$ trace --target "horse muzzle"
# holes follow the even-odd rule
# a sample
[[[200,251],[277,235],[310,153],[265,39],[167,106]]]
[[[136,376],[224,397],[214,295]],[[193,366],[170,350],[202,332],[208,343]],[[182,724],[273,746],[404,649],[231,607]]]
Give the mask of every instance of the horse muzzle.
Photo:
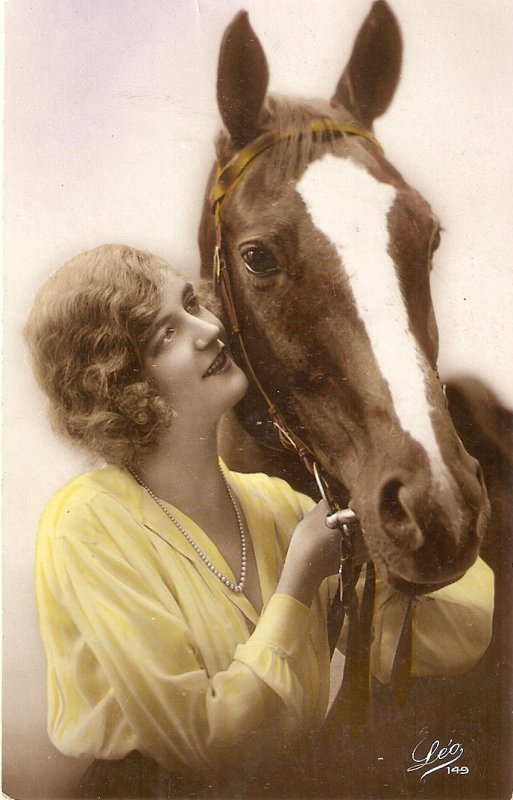
[[[387,459],[387,463],[397,463],[398,467],[387,470],[383,463],[383,456],[373,459],[371,468],[363,469],[353,488],[351,504],[362,526],[366,545],[371,557],[387,582],[401,591],[423,593],[439,588],[460,578],[477,558],[489,515],[489,505],[480,465],[464,451],[448,474],[448,480],[439,481],[426,461],[417,454],[415,467],[407,466],[404,458]]]

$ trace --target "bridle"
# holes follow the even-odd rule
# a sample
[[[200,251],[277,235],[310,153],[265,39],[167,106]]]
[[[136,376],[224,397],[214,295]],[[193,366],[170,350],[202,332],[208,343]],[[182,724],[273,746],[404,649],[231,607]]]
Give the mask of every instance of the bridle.
[[[366,716],[369,698],[369,666],[372,611],[374,603],[375,579],[374,564],[368,560],[362,603],[359,612],[356,585],[361,569],[355,567],[355,536],[360,524],[351,508],[341,509],[314,454],[301,438],[292,430],[256,375],[247,352],[235,305],[229,265],[223,253],[221,206],[228,193],[236,186],[248,166],[261,154],[280,142],[298,136],[293,130],[287,132],[270,131],[263,134],[234,155],[224,166],[218,163],[214,184],[209,196],[210,207],[214,216],[215,234],[215,246],[213,262],[213,278],[215,289],[221,300],[232,345],[236,342],[244,367],[265,404],[269,416],[283,447],[294,452],[306,468],[314,477],[321,495],[328,505],[327,526],[341,529],[341,542],[339,580],[340,589],[335,596],[328,619],[328,633],[332,652],[346,615],[349,621],[347,654],[342,687],[324,726],[325,733],[330,736],[342,720],[349,716],[354,733],[360,727]],[[336,138],[346,135],[357,136],[369,142],[382,154],[381,145],[371,133],[361,126],[350,123],[335,123],[326,118],[312,118],[307,123],[310,131],[321,136]],[[394,661],[394,666],[399,692],[403,692],[406,671],[409,675],[411,648],[403,641],[411,637],[411,625],[405,623]],[[401,655],[401,665],[397,664],[401,649],[406,650],[406,659]]]
[[[236,340],[246,370],[252,379],[267,408],[269,416],[283,446],[294,451],[307,469],[315,478],[322,497],[327,501],[331,514],[341,510],[334,500],[327,481],[311,451],[298,435],[288,426],[284,418],[270,398],[255,372],[247,353],[234,301],[229,266],[223,255],[221,209],[222,202],[239,181],[249,164],[262,153],[281,141],[294,137],[296,133],[292,131],[281,133],[277,131],[269,131],[260,136],[240,151],[224,166],[218,165],[216,178],[209,196],[210,206],[215,220],[215,246],[213,264],[213,278],[216,291],[220,296],[223,308],[226,316],[231,337]],[[313,133],[321,135],[341,136],[347,134],[361,137],[370,142],[382,153],[382,148],[374,136],[367,130],[357,125],[349,123],[335,123],[326,118],[313,118],[308,121],[308,126]],[[347,524],[356,519],[350,519],[351,510],[347,509]]]

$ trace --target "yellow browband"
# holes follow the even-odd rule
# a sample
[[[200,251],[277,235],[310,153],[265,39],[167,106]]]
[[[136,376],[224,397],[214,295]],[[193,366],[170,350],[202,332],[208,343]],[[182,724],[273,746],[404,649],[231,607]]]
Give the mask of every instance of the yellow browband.
[[[282,134],[277,131],[270,131],[259,137],[234,156],[222,169],[218,163],[218,172],[215,183],[209,197],[211,209],[215,214],[220,203],[226,194],[230,190],[252,160],[264,151],[281,141],[297,135],[293,130]],[[335,123],[326,118],[315,118],[308,121],[308,126],[313,133],[328,133],[354,135],[365,139],[370,142],[382,153],[383,149],[376,138],[367,130],[355,124],[347,123]]]

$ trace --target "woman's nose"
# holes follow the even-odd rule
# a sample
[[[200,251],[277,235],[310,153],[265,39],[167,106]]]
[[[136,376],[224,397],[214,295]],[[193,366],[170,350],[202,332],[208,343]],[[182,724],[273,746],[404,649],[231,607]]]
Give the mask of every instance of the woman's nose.
[[[216,341],[221,337],[222,324],[216,320],[216,321],[197,320],[200,324],[195,336],[195,347],[199,350],[205,349],[215,341]]]

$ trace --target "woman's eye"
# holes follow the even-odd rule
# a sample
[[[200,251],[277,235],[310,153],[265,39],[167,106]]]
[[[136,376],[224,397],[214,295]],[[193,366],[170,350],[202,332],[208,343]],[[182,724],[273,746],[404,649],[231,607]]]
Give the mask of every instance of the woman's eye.
[[[172,339],[175,333],[174,329],[170,327],[166,327],[164,331],[163,330],[162,341],[164,343],[169,343]]]
[[[246,265],[247,270],[251,273],[260,276],[265,276],[277,272],[280,268],[278,262],[268,250],[261,246],[251,246],[242,251],[241,255]]]

